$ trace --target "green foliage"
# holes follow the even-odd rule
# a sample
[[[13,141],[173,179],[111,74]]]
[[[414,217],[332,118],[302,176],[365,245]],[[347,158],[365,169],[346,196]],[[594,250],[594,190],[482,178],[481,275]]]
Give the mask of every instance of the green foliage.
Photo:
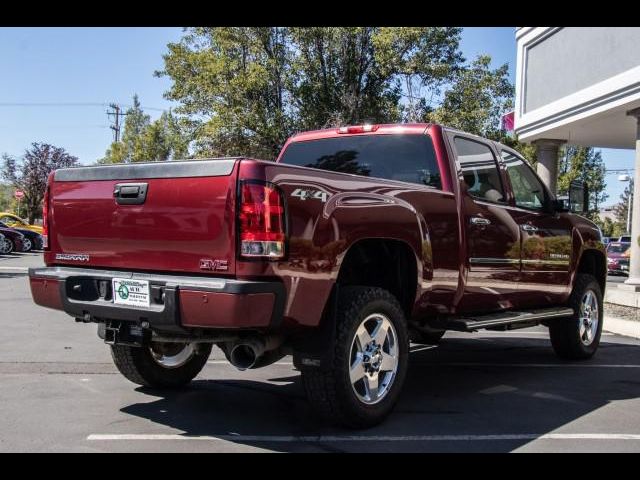
[[[631,179],[620,196],[620,202],[614,207],[614,211],[616,218],[616,224],[620,225],[621,231],[623,232],[619,235],[631,233],[626,231],[627,220],[627,216],[629,205],[629,200],[632,195],[634,182],[633,179]],[[630,225],[634,213],[632,209],[631,214]]]
[[[603,236],[610,237],[618,237],[626,233],[626,217],[624,222],[617,221],[613,221],[611,218],[607,217],[603,220],[597,217],[594,219],[594,223],[599,226],[603,233]]]
[[[11,185],[7,184],[0,184],[0,211],[6,212],[7,211],[13,211],[13,202],[14,198],[13,195],[14,189]]]
[[[493,71],[490,67],[491,57],[487,55],[481,55],[466,68],[459,70],[456,75],[452,86],[444,95],[441,105],[431,113],[426,115],[427,120],[442,124],[491,139],[500,140],[505,136],[500,124],[502,115],[513,109],[514,86],[508,82],[508,65],[505,64]]]
[[[186,157],[188,153],[188,138],[182,134],[176,117],[170,112],[163,112],[160,118],[151,123],[151,117],[143,112],[137,95],[133,96],[133,106],[127,110],[123,130],[122,140],[118,142],[113,142],[103,158],[97,163],[126,163],[148,161],[161,161]]]
[[[564,148],[564,154],[561,158],[559,164],[559,174],[557,190],[560,195],[567,195],[569,190],[570,183],[575,180],[581,180],[585,183],[589,196],[589,212],[585,215],[594,221],[598,219],[598,214],[600,206],[608,197],[605,191],[606,186],[605,179],[605,166],[600,151],[596,151],[591,147],[573,146],[569,145]]]
[[[262,27],[190,28],[180,42],[168,44],[164,70],[155,74],[170,77],[173,83],[166,97],[181,103],[175,111],[183,116],[181,126],[188,129],[195,141],[196,155],[246,155],[270,159],[275,157],[288,137],[296,131],[366,122],[393,122],[402,120],[401,83],[404,78],[419,81],[421,85],[434,89],[451,79],[461,65],[462,57],[458,49],[461,29],[438,27],[403,28],[393,27],[322,27],[300,28]]]
[[[41,205],[49,174],[58,168],[71,167],[78,164],[78,159],[66,152],[63,148],[44,143],[32,143],[31,148],[27,150],[21,160],[15,158],[6,154],[3,155],[2,178],[8,181],[12,187],[24,191],[24,197],[20,202],[25,209],[24,214],[32,224],[41,214]]]

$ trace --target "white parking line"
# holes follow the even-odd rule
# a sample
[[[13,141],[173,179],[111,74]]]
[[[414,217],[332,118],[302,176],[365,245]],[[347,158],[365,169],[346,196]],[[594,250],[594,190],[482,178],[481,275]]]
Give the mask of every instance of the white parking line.
[[[534,363],[488,363],[466,362],[453,362],[437,363],[416,363],[415,365],[423,366],[444,367],[499,367],[542,368],[640,368],[640,364],[556,364]],[[225,360],[215,360],[206,362],[209,364],[224,365],[231,366],[229,362]],[[272,365],[277,365],[292,366],[294,362],[277,362]]]
[[[208,363],[206,364],[222,364],[231,366],[231,364],[226,360],[211,360],[206,362]],[[277,362],[270,364],[271,365],[283,365],[292,366],[294,362]]]
[[[486,363],[464,362],[453,362],[449,363],[420,363],[419,366],[440,366],[463,367],[511,367],[534,368],[640,368],[640,365],[636,364],[569,364],[519,363]]]
[[[606,433],[550,433],[548,434],[507,434],[485,435],[412,435],[400,436],[374,435],[362,436],[358,435],[346,436],[321,435],[317,436],[260,435],[202,435],[198,436],[178,434],[91,434],[86,439],[90,441],[174,441],[180,440],[197,441],[273,442],[284,443],[300,443],[318,442],[322,443],[353,442],[395,442],[399,441],[408,442],[455,441],[495,441],[528,440],[625,440],[640,441],[640,434]]]

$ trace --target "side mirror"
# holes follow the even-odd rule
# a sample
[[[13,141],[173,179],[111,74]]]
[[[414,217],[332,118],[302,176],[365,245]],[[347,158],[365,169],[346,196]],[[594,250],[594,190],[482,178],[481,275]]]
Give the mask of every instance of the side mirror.
[[[579,214],[588,212],[588,193],[583,181],[575,180],[571,182],[569,189],[568,204],[569,202],[569,210],[573,213],[579,213]]]

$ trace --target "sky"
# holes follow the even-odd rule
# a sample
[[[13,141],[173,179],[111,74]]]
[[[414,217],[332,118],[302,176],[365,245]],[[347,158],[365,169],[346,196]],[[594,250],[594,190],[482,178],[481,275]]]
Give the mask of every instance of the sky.
[[[153,72],[162,68],[167,43],[179,40],[183,29],[178,27],[99,28],[95,27],[19,28],[4,28],[0,29],[0,152],[20,157],[32,142],[45,142],[63,147],[83,163],[92,163],[103,156],[113,139],[113,132],[109,127],[111,121],[106,114],[109,103],[117,103],[126,108],[134,94],[138,94],[144,110],[154,119],[175,104],[163,98],[163,93],[170,88],[170,79],[154,77]],[[469,61],[482,53],[491,55],[493,68],[508,62],[510,82],[515,82],[516,50],[514,27],[473,27],[463,29],[461,49]],[[634,168],[634,153],[630,150],[602,149],[602,156],[608,169]],[[625,186],[616,175],[607,175],[607,205],[616,203]]]

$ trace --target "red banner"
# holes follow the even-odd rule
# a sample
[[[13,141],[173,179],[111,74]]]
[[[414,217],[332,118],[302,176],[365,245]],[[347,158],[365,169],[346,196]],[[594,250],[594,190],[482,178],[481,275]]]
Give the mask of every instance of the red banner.
[[[514,111],[512,111],[502,116],[502,129],[508,132],[509,132],[514,130]]]

